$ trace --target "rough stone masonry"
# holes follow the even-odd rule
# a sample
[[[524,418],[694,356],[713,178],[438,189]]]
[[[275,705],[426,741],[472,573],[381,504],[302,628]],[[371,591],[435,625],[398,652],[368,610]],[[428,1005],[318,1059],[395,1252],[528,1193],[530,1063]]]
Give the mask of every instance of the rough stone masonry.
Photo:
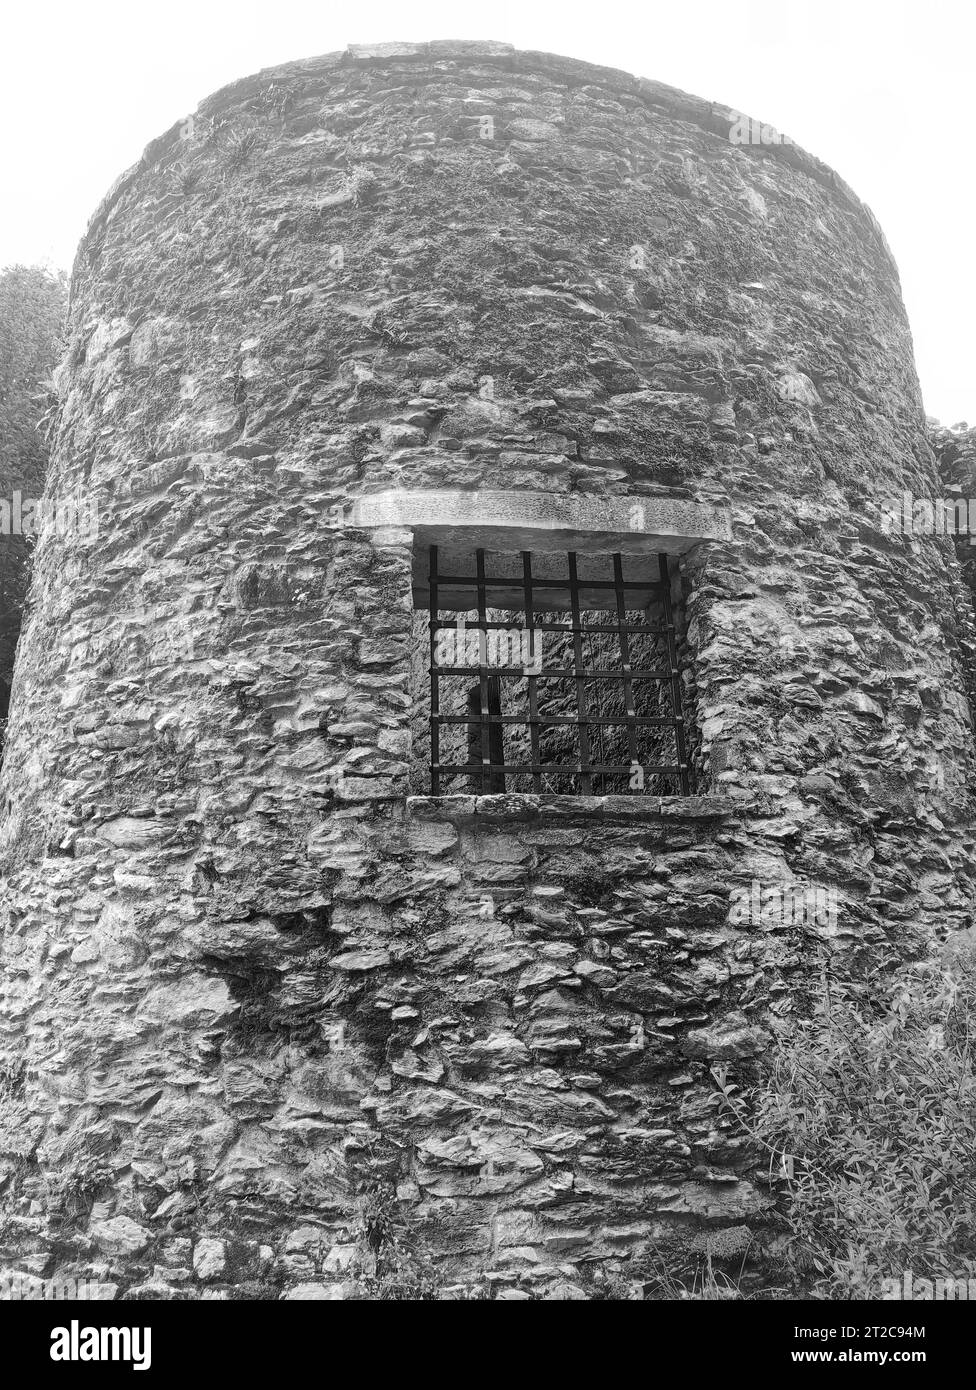
[[[31,1275],[95,1279],[107,1296],[343,1298],[362,1294],[390,1231],[404,1231],[443,1285],[511,1297],[585,1297],[648,1266],[763,1245],[773,1201],[767,1166],[723,1109],[711,1067],[743,1081],[830,953],[835,971],[914,954],[971,919],[973,744],[962,647],[968,606],[950,539],[889,535],[878,518],[889,499],[937,491],[897,272],[876,221],[838,176],[792,144],[731,141],[735,112],[625,73],[491,42],[366,46],[266,71],[224,89],[148,148],[96,211],[74,265],[70,352],[59,372],[61,414],[48,492],[97,506],[98,535],[67,527],[41,540],[17,663],[2,787],[3,939],[0,969],[0,1237],[7,1263]],[[696,793],[689,797],[411,796],[412,529],[344,524],[364,498],[398,489],[520,492],[598,504],[682,502],[728,515],[728,538],[700,540],[681,554],[686,701],[693,714]],[[755,883],[833,889],[839,908],[830,938],[801,924],[734,920],[729,903]]]

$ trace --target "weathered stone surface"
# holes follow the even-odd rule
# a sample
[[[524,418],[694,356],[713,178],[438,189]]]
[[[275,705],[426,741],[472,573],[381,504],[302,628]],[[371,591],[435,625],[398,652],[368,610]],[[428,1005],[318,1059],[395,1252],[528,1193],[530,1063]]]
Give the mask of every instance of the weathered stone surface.
[[[152,1239],[152,1233],[126,1216],[119,1216],[110,1219],[93,1223],[90,1234],[97,1244],[107,1254],[117,1256],[130,1256],[143,1252]]]
[[[281,1296],[286,1301],[342,1301],[350,1297],[354,1297],[356,1290],[355,1285],[348,1282],[330,1284],[309,1282],[296,1285]]]
[[[195,1246],[193,1252],[193,1271],[201,1281],[218,1280],[224,1273],[226,1268],[226,1244],[221,1240],[203,1237]]]
[[[735,1060],[754,1056],[764,1050],[771,1042],[770,1034],[766,1030],[749,1023],[743,1014],[735,1013],[727,1016],[712,1028],[690,1029],[682,1040],[681,1049],[686,1056],[707,1060]]]

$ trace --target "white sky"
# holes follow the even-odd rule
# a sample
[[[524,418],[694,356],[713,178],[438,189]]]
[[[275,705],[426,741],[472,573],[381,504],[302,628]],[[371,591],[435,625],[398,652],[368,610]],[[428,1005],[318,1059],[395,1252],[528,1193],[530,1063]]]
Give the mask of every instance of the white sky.
[[[314,0],[0,0],[0,266],[17,260],[69,266],[87,219],[116,176],[137,159],[147,143],[221,85],[272,64],[344,48],[348,43],[445,38],[490,38],[606,64],[679,87],[767,121],[835,168],[876,212],[899,263],[927,410],[947,423],[976,420],[976,379],[970,337],[976,330],[976,199],[972,153],[975,6],[967,0],[717,0],[565,0],[494,0],[463,4],[437,0],[366,0],[338,6]]]

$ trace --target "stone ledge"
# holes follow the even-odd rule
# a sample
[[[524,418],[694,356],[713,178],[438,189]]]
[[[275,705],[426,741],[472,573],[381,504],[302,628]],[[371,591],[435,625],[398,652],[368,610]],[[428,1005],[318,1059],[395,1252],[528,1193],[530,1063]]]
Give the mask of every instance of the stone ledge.
[[[643,797],[619,795],[601,796],[546,796],[513,793],[489,795],[410,796],[406,800],[407,819],[434,821],[524,822],[528,821],[627,824],[708,821],[730,817],[748,810],[754,802],[720,795]]]
[[[516,490],[391,490],[361,496],[353,505],[348,523],[355,528],[409,528],[431,542],[443,531],[454,537],[460,527],[477,534],[485,547],[538,550],[547,547],[603,553],[609,543],[627,550],[680,554],[704,540],[728,541],[733,538],[730,511],[677,498],[654,496],[601,496],[582,493],[565,496]]]

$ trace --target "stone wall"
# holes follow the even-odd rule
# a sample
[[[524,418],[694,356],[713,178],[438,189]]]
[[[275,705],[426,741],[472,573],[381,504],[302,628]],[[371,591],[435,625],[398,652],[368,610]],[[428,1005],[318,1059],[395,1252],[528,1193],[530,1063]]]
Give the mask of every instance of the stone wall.
[[[712,1247],[741,1255],[748,1227],[762,1244],[771,1195],[760,1164],[722,1114],[711,1067],[739,1083],[831,952],[841,973],[902,956],[970,920],[972,736],[959,643],[965,616],[950,541],[915,550],[881,526],[878,506],[902,489],[936,486],[896,271],[875,221],[834,174],[792,145],[733,145],[725,109],[627,75],[498,44],[363,48],[269,71],[225,89],[147,150],[98,210],[76,260],[61,419],[49,488],[95,499],[100,532],[42,541],[17,669],[2,795],[4,872],[0,1053],[4,1251],[32,1273],[84,1272],[128,1296],[344,1297],[363,1291],[399,1222],[449,1285],[573,1297]],[[530,797],[409,803],[412,534],[341,526],[351,500],[401,484],[627,498],[675,497],[732,507],[734,540],[704,543],[681,558],[701,797],[540,802]],[[753,884],[831,886],[840,900],[836,932],[730,918],[730,893]]]
[[[971,708],[976,700],[976,622],[973,615],[973,597],[976,593],[976,428],[969,428],[963,423],[952,427],[933,425],[929,431],[929,437],[936,459],[938,486],[935,497],[950,510],[942,512],[951,522],[949,534],[959,562],[959,584],[961,593],[954,606],[960,615],[960,646],[962,655],[966,694]],[[934,540],[922,535],[916,539],[916,544],[931,545]],[[916,494],[910,494],[908,513],[914,510]],[[906,511],[904,496],[900,510],[903,528]],[[939,537],[934,543],[945,544]]]

